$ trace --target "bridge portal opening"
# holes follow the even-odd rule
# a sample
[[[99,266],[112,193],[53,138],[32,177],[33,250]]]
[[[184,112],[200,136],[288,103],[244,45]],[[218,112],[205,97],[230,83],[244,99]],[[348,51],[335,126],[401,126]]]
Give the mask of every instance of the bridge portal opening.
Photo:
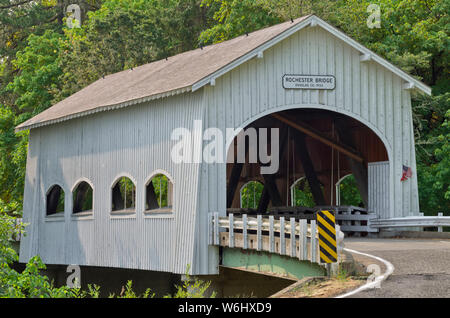
[[[311,216],[320,208],[347,209],[349,205],[367,211],[369,202],[368,163],[388,161],[388,154],[382,140],[368,127],[354,118],[332,111],[316,109],[294,109],[270,114],[252,122],[244,130],[251,128],[256,132],[256,142],[252,137],[253,133],[245,133],[245,148],[239,148],[239,137],[235,137],[228,150],[227,177],[227,213],[248,214],[279,215],[284,213]],[[269,156],[272,148],[272,128],[278,129],[278,151],[279,165],[275,173],[263,174],[261,168],[269,166],[258,156],[256,160],[250,150],[255,150],[260,155],[261,141],[266,141]],[[239,156],[243,156],[241,149],[245,149],[245,161],[239,160]],[[262,186],[245,187],[257,183]],[[268,136],[261,135],[265,128]],[[251,202],[251,204],[242,204],[242,202]]]

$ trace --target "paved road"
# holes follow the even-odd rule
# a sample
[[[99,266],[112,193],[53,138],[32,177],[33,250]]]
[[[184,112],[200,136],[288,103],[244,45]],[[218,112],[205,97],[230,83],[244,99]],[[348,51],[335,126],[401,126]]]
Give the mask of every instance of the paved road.
[[[351,297],[385,297],[389,298],[398,297],[443,297],[450,298],[450,240],[440,239],[375,239],[353,238],[345,238],[345,247],[380,257],[392,263],[395,269],[392,275],[385,281],[381,284],[381,288],[364,291],[357,294]],[[375,262],[371,259],[353,255],[355,259],[362,262],[366,265]],[[384,266],[381,266],[382,274],[385,270]]]

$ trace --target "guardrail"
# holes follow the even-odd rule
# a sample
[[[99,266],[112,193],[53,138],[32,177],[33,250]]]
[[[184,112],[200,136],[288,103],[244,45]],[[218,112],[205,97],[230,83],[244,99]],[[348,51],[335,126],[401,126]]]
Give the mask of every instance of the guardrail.
[[[341,230],[344,232],[348,232],[359,233],[363,232],[370,233],[379,232],[378,229],[371,226],[373,220],[377,218],[377,215],[374,213],[368,213],[364,214],[358,211],[353,211],[355,210],[348,209],[348,211],[339,211],[335,216],[336,220],[340,226]]]
[[[316,220],[311,220],[309,225],[308,220],[304,219],[296,221],[294,217],[287,219],[281,217],[277,220],[272,216],[264,217],[260,214],[255,217],[249,217],[245,214],[240,217],[236,217],[231,213],[226,217],[219,217],[219,212],[209,214],[209,245],[222,246],[233,248],[251,249],[284,255],[320,264],[319,249],[319,241],[318,230]],[[343,247],[343,234],[340,230],[339,225],[336,225],[336,238],[337,242],[338,262],[340,259],[340,254]]]
[[[376,228],[370,227],[370,220],[377,218],[376,214],[367,210],[367,209],[361,207],[349,205],[350,206],[317,206],[316,209],[326,210],[333,211],[335,215],[336,223],[340,224],[340,229],[344,232],[358,237],[361,233],[372,233],[380,231]]]
[[[442,227],[450,227],[450,216],[443,216],[441,212],[439,216],[411,216],[398,218],[384,219],[374,219],[370,221],[370,227],[375,228],[385,228],[408,227],[437,227],[439,232],[442,232]]]
[[[345,209],[336,210],[336,222],[340,225],[340,229],[344,232],[349,233],[358,234],[362,232],[369,233],[379,232],[379,228],[421,227],[423,228],[428,227],[437,227],[439,232],[443,232],[443,227],[450,227],[450,216],[443,216],[443,213],[439,212],[437,216],[424,216],[422,212],[420,216],[413,216],[385,219],[378,219],[376,214],[371,212],[358,211],[358,209],[354,209],[350,206]]]

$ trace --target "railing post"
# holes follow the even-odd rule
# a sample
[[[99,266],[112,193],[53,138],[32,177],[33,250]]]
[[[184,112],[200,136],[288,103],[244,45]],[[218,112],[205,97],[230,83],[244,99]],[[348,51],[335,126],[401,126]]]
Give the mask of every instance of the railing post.
[[[280,253],[281,255],[285,255],[286,253],[285,232],[285,219],[282,215],[282,217],[280,217]]]
[[[248,241],[247,224],[247,214],[243,214],[242,216],[243,226],[243,249],[248,249]]]
[[[219,224],[219,214],[220,213],[216,212],[214,214],[214,245],[220,245],[220,241]]]
[[[356,219],[358,218],[356,216],[355,220],[355,224],[353,225],[358,226],[362,225],[361,224],[361,221]],[[361,232],[358,231],[354,233],[355,238],[356,237],[360,237],[361,236]],[[358,216],[362,214],[358,211],[355,211],[354,215]],[[337,225],[337,222],[336,223]]]
[[[230,213],[229,216],[229,246],[230,248],[234,248],[234,218],[232,213]]]
[[[212,213],[208,213],[208,245],[213,245],[214,230],[213,226],[213,218]]]
[[[438,232],[443,232],[443,227],[441,226],[438,227]],[[442,217],[443,216],[443,212],[438,212],[438,217]]]
[[[274,253],[274,218],[271,214],[271,216],[269,216],[269,251],[272,253]]]
[[[317,230],[316,225],[316,220],[311,220],[310,228],[311,230],[311,237],[310,241],[311,251],[311,262],[316,263],[317,261],[317,248],[318,250],[317,243],[316,234]]]
[[[307,224],[307,220],[305,219],[301,219],[299,223],[300,230],[301,236],[301,259],[303,260],[307,260],[307,228],[308,230]]]
[[[351,228],[352,222],[351,220],[346,220],[348,221],[343,222],[343,226],[344,225],[350,226],[348,227]],[[351,208],[349,207],[347,207],[347,211],[343,212],[344,215],[349,215],[350,217],[351,213]]]
[[[257,215],[257,250],[260,251],[262,250],[262,215]]]
[[[290,239],[291,257],[296,257],[296,246],[295,227],[295,218],[291,217],[290,220],[290,229],[291,227],[290,234]]]
[[[338,258],[337,260],[339,264],[340,263],[342,251],[344,247],[343,245],[344,235],[342,231],[341,233],[340,226],[337,224],[335,224],[336,242],[336,250]]]
[[[368,217],[367,224],[368,230],[370,230],[369,234],[368,232],[368,237],[376,237],[376,233],[375,235],[372,231],[374,229],[378,232],[378,229],[376,228],[373,228],[371,222],[372,224],[372,220],[374,220],[378,218],[375,212],[373,211],[368,211]]]

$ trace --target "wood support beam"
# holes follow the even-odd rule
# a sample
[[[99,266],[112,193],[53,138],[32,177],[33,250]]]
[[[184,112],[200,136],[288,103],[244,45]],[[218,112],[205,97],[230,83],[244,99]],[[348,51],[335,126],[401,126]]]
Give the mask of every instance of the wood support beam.
[[[263,174],[264,182],[264,186],[262,194],[260,200],[258,204],[258,208],[257,213],[262,214],[266,212],[270,201],[271,201],[273,206],[282,206],[282,201],[281,196],[278,190],[276,183],[275,175]],[[280,139],[279,145],[280,145],[279,153],[280,159],[283,157],[284,151],[288,142],[287,137],[288,128],[281,128]]]
[[[305,175],[307,180],[316,205],[326,205],[325,199],[321,188],[320,183],[315,172],[314,167],[307,148],[305,140],[305,135],[298,131],[294,131],[293,134],[296,143],[298,147],[298,151]]]
[[[270,196],[268,190],[269,189],[265,186],[264,186],[260,200],[259,199],[257,210],[257,214],[262,214],[266,213],[268,206],[270,202]]]
[[[227,189],[227,208],[231,208],[239,181],[243,168],[244,163],[234,163],[232,169],[230,177],[228,182]]]
[[[119,182],[117,182],[112,191],[112,199],[114,206],[114,210],[120,210],[124,209],[124,203],[120,189],[120,185]]]
[[[268,190],[267,191],[270,197],[271,203],[272,201],[272,206],[282,206],[282,201],[281,196],[276,184],[275,179],[273,175],[264,174],[263,176],[264,180],[264,188]]]
[[[158,209],[159,207],[155,191],[152,181],[150,181],[148,185],[146,187],[146,203],[147,207],[149,210]],[[168,195],[168,198],[170,198],[170,195]]]
[[[311,137],[333,148],[351,158],[359,162],[364,162],[364,158],[354,149],[331,138],[325,135],[321,132],[315,129],[304,123],[299,123],[292,120],[284,116],[277,113],[275,113],[271,116],[292,127],[298,131]]]
[[[368,207],[368,170],[367,166],[364,162],[360,162],[353,159],[354,158],[347,157],[347,159],[353,175],[356,181],[357,187],[360,193],[360,195],[366,208]],[[351,135],[348,131],[345,120],[341,119],[335,119],[335,123],[336,129],[340,139],[347,145],[353,146],[354,142]]]
[[[47,215],[56,213],[57,212],[57,208],[59,201],[62,189],[58,186],[54,186],[47,195],[46,211]]]
[[[78,186],[76,190],[76,194],[74,195],[73,208],[73,213],[76,213],[82,211],[84,201],[88,190],[89,190],[90,186],[87,182],[83,182],[78,185]]]
[[[240,163],[236,162],[236,158],[234,158],[234,163],[232,169],[231,174],[228,181],[227,188],[227,208],[231,208],[235,195],[236,191],[244,165],[244,163]],[[244,142],[245,144],[245,158],[247,158],[248,153],[250,145],[246,138]],[[232,147],[234,147],[234,141],[231,146]],[[235,153],[236,156],[236,150],[234,153]]]

